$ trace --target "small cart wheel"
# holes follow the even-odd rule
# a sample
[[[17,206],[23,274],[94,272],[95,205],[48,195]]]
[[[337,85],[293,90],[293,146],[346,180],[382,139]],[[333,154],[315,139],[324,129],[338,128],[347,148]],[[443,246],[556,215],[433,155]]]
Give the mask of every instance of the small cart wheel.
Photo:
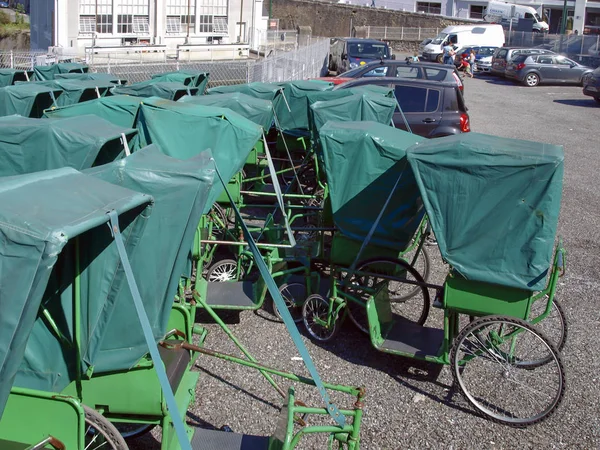
[[[533,326],[545,335],[559,352],[563,350],[567,339],[568,332],[567,319],[561,304],[554,297],[550,311],[548,316]],[[532,304],[530,314],[530,319],[534,319],[544,312],[547,304],[547,298],[543,297]],[[546,358],[538,361],[532,360],[528,362],[532,366],[545,364],[550,361],[550,358]]]
[[[153,424],[127,423],[113,423],[121,435],[125,440],[132,440],[137,438],[147,433],[152,430],[156,426]]]
[[[430,274],[430,258],[427,250],[425,246],[422,246],[419,253],[415,260],[415,255],[416,249],[414,249],[409,252],[402,254],[401,258],[411,264],[414,269],[420,274],[425,283],[427,281]],[[403,299],[407,299],[419,293],[420,287],[415,285],[412,290],[408,290],[404,295]]]
[[[209,282],[222,282],[237,281],[237,270],[238,262],[234,260],[230,259],[224,259],[213,264],[208,270],[206,276],[206,280]],[[243,268],[240,268],[240,277],[242,277],[244,273]]]
[[[127,444],[115,426],[99,413],[93,409],[82,404],[84,410],[86,427],[85,436],[85,450],[92,450],[101,449],[106,450],[128,450]]]
[[[473,406],[481,413],[496,422],[517,427],[522,427],[540,422],[551,415],[561,402],[565,389],[565,377],[563,365],[558,352],[547,338],[526,321],[505,316],[486,316],[478,319],[466,326],[457,338],[451,354],[451,366],[454,377],[461,391]],[[533,358],[537,360],[547,359],[548,363],[533,368],[526,363]]]
[[[393,313],[419,325],[423,325],[427,319],[430,307],[430,299],[428,289],[423,285],[411,284],[404,281],[411,281],[417,283],[425,283],[419,272],[404,260],[391,258],[372,258],[359,263],[356,271],[372,273],[373,275],[362,275],[354,276],[349,287],[345,289],[354,296],[361,287],[367,287],[369,291],[386,288],[391,307]],[[348,313],[353,323],[364,333],[369,334],[368,320],[365,307],[352,301],[347,301]],[[365,292],[359,295],[366,304],[369,293]]]
[[[302,316],[304,324],[311,337],[317,341],[326,342],[332,339],[338,330],[339,326],[339,319],[335,311],[330,313],[330,301],[325,300],[320,294],[314,294],[305,299],[302,309]],[[332,318],[330,314],[335,314]]]
[[[298,323],[302,321],[302,311],[303,303],[306,297],[306,287],[303,283],[294,282],[292,283],[286,283],[280,286],[279,290],[286,305],[288,310],[290,313],[294,322]],[[276,304],[273,301],[273,311],[279,320],[283,321],[279,310]]]

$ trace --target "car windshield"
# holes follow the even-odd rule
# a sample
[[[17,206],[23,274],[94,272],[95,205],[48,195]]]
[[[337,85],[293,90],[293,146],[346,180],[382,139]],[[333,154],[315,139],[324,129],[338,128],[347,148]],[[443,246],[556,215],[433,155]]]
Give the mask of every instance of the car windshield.
[[[431,41],[431,44],[438,44],[438,45],[445,41],[449,34],[441,32],[443,33],[438,34],[438,35],[436,38]]]
[[[477,50],[477,54],[484,57],[493,55],[496,49],[495,47],[480,47],[478,51]]]
[[[389,57],[388,52],[388,48],[386,44],[382,43],[366,43],[361,42],[357,43],[348,43],[348,53],[350,57],[357,58],[363,58],[376,59],[381,58],[386,59]]]

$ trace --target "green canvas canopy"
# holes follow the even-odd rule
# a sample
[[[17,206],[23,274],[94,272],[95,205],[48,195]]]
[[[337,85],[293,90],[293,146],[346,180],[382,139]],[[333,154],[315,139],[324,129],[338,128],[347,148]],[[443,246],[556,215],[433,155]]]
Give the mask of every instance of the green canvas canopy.
[[[118,126],[129,128],[133,128],[135,120],[140,105],[144,98],[125,95],[114,95],[59,108],[45,109],[43,117],[56,118],[71,117],[88,114],[92,114],[102,118]]]
[[[135,124],[140,134],[140,147],[156,143],[165,154],[178,159],[188,159],[207,149],[211,149],[218,169],[225,180],[229,180],[242,169],[250,152],[263,135],[261,127],[227,108],[211,107],[189,103],[175,102],[158,98],[148,98],[142,104]],[[215,183],[210,193],[206,212],[210,209],[222,190],[221,183]]]
[[[88,72],[88,66],[82,64],[74,63],[58,63],[47,66],[35,66],[34,69],[35,77],[37,81],[53,80],[57,74],[72,73],[84,73]]]
[[[44,110],[54,105],[55,101],[63,92],[59,88],[31,83],[19,83],[15,85],[0,88],[0,116],[5,116],[17,114],[26,117],[38,118],[42,117]]]
[[[215,106],[229,109],[259,125],[267,132],[271,127],[274,115],[273,105],[271,101],[256,98],[237,92],[232,93],[218,94],[203,96],[184,96],[178,102],[190,103],[208,106]]]
[[[30,81],[33,76],[33,70],[20,70],[16,69],[2,68],[0,71],[0,87],[3,87],[12,85],[19,81],[24,81],[22,82]]]
[[[333,84],[316,80],[310,81],[301,80],[278,84],[284,88],[284,94],[287,102],[279,102],[275,108],[275,113],[279,122],[280,129],[284,131],[289,131],[296,130],[304,132],[308,132],[309,128],[308,117],[308,105],[321,100],[327,100],[352,95],[351,92],[343,90],[332,91]]]
[[[73,329],[72,286],[75,249],[80,250],[81,287],[83,293],[81,315],[82,337],[97,333],[89,324],[97,324],[100,332],[104,324],[97,320],[102,314],[110,312],[110,301],[126,281],[120,268],[117,252],[110,233],[107,211],[114,210],[119,214],[120,226],[124,234],[130,238],[125,240],[127,253],[132,254],[136,242],[142,231],[145,219],[150,213],[151,197],[107,183],[69,168],[0,179],[0,240],[2,247],[0,258],[0,371],[0,416],[3,410],[12,385],[57,392],[69,383],[78,367],[83,371],[87,365],[85,360],[77,361],[74,349],[65,343],[61,346],[59,339],[40,311],[42,307],[53,317],[58,328],[68,340],[72,341]],[[93,301],[84,301],[89,293]]]
[[[111,94],[109,89],[115,85],[106,81],[86,80],[53,79],[49,81],[33,82],[30,84],[35,84],[44,85],[50,87],[55,87],[61,90],[62,94],[57,98],[56,103],[57,107],[66,106],[98,98]]]
[[[362,242],[367,236],[390,194],[398,179],[398,184],[392,195],[370,242],[377,245],[401,251],[407,247],[421,222],[425,212],[422,203],[420,193],[410,166],[406,159],[406,149],[425,140],[421,137],[383,124],[368,121],[352,122],[337,122],[329,121],[321,128],[320,133],[334,221],[337,227],[345,236]]]
[[[416,177],[442,256],[459,274],[468,279],[534,291],[543,289],[553,250],[561,201],[564,164],[564,155],[562,146],[490,136],[477,133],[467,133],[421,142],[408,150],[407,155]]]
[[[228,85],[218,86],[207,90],[207,94],[211,95],[216,94],[221,94],[238,92],[244,94],[257,98],[271,101],[275,103],[277,98],[280,98],[284,88],[277,84],[257,82],[249,83],[233,85]]]
[[[119,77],[112,74],[106,73],[95,73],[90,72],[86,73],[74,73],[58,74],[54,76],[56,80],[64,79],[71,80],[94,80],[103,82],[107,83],[118,84],[122,85],[127,84],[127,80]]]
[[[178,82],[188,86],[198,87],[198,95],[202,95],[204,92],[209,79],[209,73],[205,72],[174,71],[176,72],[170,72],[152,75],[152,79],[157,81],[174,82]]]
[[[167,324],[181,275],[186,267],[188,255],[194,239],[194,235],[206,203],[214,175],[214,162],[210,151],[205,151],[185,161],[172,158],[163,154],[157,146],[153,145],[142,149],[121,161],[88,170],[85,173],[120,186],[145,192],[154,198],[153,215],[148,219],[143,235],[130,259],[134,277],[138,281],[140,294],[156,341],[163,339],[167,331]],[[124,288],[115,299],[115,306],[112,316],[106,326],[103,339],[90,343],[88,355],[94,366],[94,373],[128,369],[149,351],[141,328],[131,327],[131,318],[137,316],[130,291]]]
[[[13,116],[0,118],[0,176],[8,176],[67,167],[71,167],[80,170],[113,161],[124,155],[124,148],[120,138],[123,133],[129,142],[136,136],[137,130],[117,126],[96,116],[85,115],[60,119],[35,119]]]
[[[113,88],[111,92],[115,95],[121,94],[130,95],[141,97],[152,97],[154,96],[175,101],[185,95],[196,95],[198,88],[184,85],[184,84],[176,82],[167,82],[151,80],[145,81],[124,86],[117,86]]]
[[[309,109],[309,121],[312,138],[316,142],[318,138],[318,132],[327,121],[369,121],[376,122],[387,125],[391,124],[392,119],[396,105],[395,99],[365,91],[354,91],[349,88],[353,95],[325,101],[318,101],[312,104]]]

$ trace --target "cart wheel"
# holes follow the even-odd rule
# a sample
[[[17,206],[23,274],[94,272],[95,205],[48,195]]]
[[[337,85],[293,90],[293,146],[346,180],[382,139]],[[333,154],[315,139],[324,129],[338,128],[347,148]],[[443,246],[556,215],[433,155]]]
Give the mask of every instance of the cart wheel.
[[[206,280],[210,282],[222,282],[237,281],[237,268],[238,264],[237,261],[230,259],[224,259],[213,264],[208,270],[206,276]],[[242,266],[240,269],[240,279],[244,274],[244,270]]]
[[[137,438],[147,433],[152,430],[156,426],[153,424],[127,423],[112,423],[118,431],[125,440],[132,440]]]
[[[302,321],[302,309],[303,303],[306,298],[306,287],[303,283],[294,282],[292,283],[286,283],[280,286],[279,290],[288,309],[295,323],[298,323]],[[279,320],[283,321],[277,305],[273,301],[273,311]]]
[[[427,250],[425,246],[422,246],[419,253],[414,261],[416,252],[416,248],[408,252],[401,255],[401,258],[410,264],[419,273],[424,281],[425,283],[429,279],[430,271],[430,258]],[[414,286],[414,289],[408,291],[405,295],[407,299],[415,295],[419,292],[419,286]]]
[[[302,316],[305,326],[311,337],[318,341],[323,342],[331,340],[336,333],[339,327],[339,321],[337,316],[330,319],[332,323],[328,324],[330,317],[329,309],[330,303],[318,294],[314,294],[305,299],[302,309]]]
[[[539,330],[546,336],[559,352],[563,350],[567,339],[568,329],[566,317],[562,306],[556,298],[553,299],[551,310],[549,314],[546,318],[534,325]],[[547,298],[543,297],[531,305],[530,318],[532,319],[538,316],[544,312],[547,304]]]
[[[354,291],[354,296],[361,286],[368,287],[369,291],[386,287],[391,304],[391,308],[393,313],[422,326],[427,319],[430,306],[430,299],[427,287],[405,283],[401,280],[413,281],[419,283],[425,282],[419,273],[404,260],[389,258],[373,258],[360,262],[356,271],[363,272],[368,272],[382,275],[361,276],[350,281],[350,287],[343,290]],[[365,307],[349,300],[347,304],[349,317],[355,325],[364,333],[369,334],[368,320]],[[365,293],[359,294],[365,305],[369,294]]]
[[[128,450],[127,444],[115,426],[95,410],[84,405],[80,405],[84,408],[86,426],[85,439],[85,450],[92,450],[101,449],[104,450]]]
[[[228,227],[228,218],[226,213],[224,209],[217,203],[215,203],[209,213],[209,217],[213,224],[212,231],[213,236],[218,240],[223,240],[226,236],[227,231]]]
[[[467,326],[459,335],[452,350],[451,365],[454,377],[461,391],[477,410],[494,421],[512,426],[522,427],[540,422],[552,414],[561,402],[565,389],[565,379],[564,370],[559,354],[547,338],[526,321],[505,316],[487,316],[478,319]],[[548,358],[548,363],[534,368],[523,365],[523,361],[529,361],[532,357],[539,360]]]

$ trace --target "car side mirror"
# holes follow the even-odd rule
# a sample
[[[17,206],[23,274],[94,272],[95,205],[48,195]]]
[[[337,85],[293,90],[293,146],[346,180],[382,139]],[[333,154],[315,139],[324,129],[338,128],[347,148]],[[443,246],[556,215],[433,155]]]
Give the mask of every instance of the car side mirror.
[[[394,54],[392,54],[391,57],[392,60],[395,60],[396,59],[396,55]]]

